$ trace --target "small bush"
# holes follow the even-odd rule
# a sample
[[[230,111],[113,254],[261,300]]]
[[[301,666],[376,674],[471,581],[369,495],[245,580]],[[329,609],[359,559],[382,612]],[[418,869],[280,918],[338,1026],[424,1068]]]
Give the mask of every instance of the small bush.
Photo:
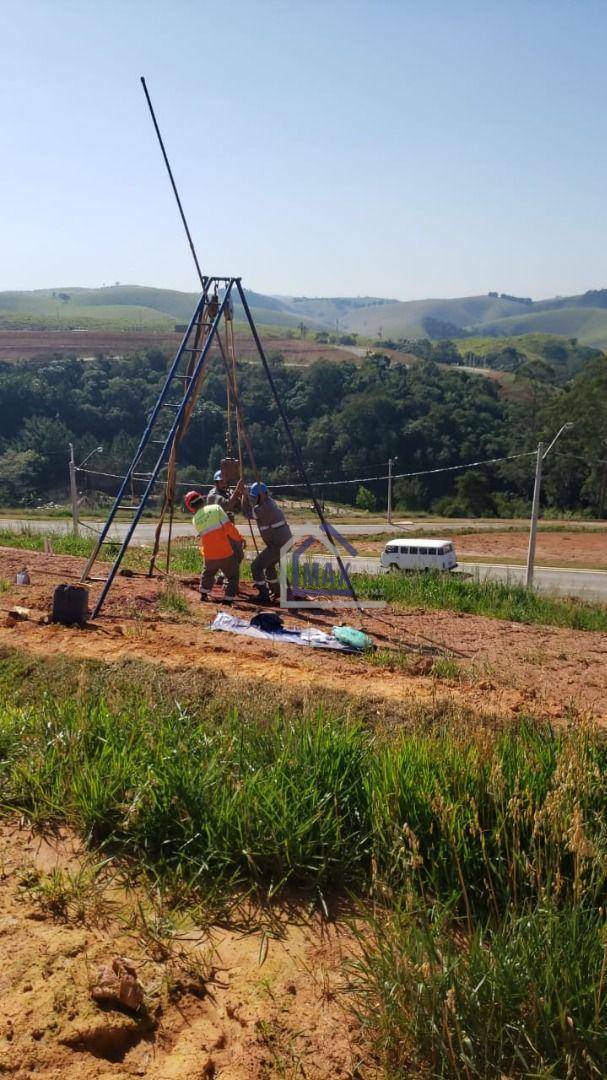
[[[458,680],[462,677],[461,668],[457,661],[448,657],[439,657],[433,662],[430,673],[438,678],[450,680]]]
[[[367,488],[363,486],[360,486],[357,493],[355,503],[358,509],[370,512],[374,511],[376,507],[376,499],[373,493]]]
[[[188,602],[179,583],[170,578],[166,580],[163,590],[158,599],[158,607],[160,611],[169,614],[187,615],[189,612],[189,607]]]

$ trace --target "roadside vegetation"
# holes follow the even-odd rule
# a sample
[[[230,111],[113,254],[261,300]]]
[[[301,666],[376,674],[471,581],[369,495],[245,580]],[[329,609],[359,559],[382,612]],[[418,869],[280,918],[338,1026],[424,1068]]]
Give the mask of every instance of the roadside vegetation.
[[[519,585],[488,580],[477,582],[458,575],[429,572],[373,575],[353,575],[352,580],[360,596],[365,599],[380,600],[392,605],[425,610],[447,610],[531,624],[551,625],[576,630],[607,631],[607,608],[603,605],[574,599],[552,598]],[[201,558],[195,542],[174,541],[171,554],[171,574],[199,574],[201,565]],[[53,553],[88,557],[92,550],[93,541],[81,536],[53,534],[51,540]],[[45,547],[42,535],[25,529],[18,533],[0,529],[0,546],[39,551]],[[142,570],[149,568],[150,549],[130,547],[122,564],[125,569]],[[183,611],[183,597],[172,596],[161,605],[166,612]],[[242,576],[244,580],[250,579],[250,563],[243,563]],[[165,562],[161,552],[157,566],[164,569]],[[119,550],[107,546],[108,557]],[[174,580],[170,587],[175,592],[177,584]]]
[[[68,824],[100,855],[118,858],[155,885],[158,902],[204,912],[206,902],[225,918],[244,895],[274,906],[298,896],[332,919],[347,902],[359,944],[345,974],[342,1001],[358,1015],[383,1076],[596,1077],[607,1072],[607,743],[589,724],[556,732],[529,719],[488,730],[464,714],[418,713],[405,728],[388,728],[333,701],[268,700],[253,694],[230,695],[222,682],[180,703],[180,685],[161,684],[157,670],[129,664],[128,670],[64,663],[63,672],[12,655],[0,660],[0,801],[3,814],[24,817],[39,828]]]
[[[448,610],[517,622],[550,625],[579,630],[607,631],[607,609],[604,605],[573,599],[552,598],[518,584],[490,580],[476,581],[468,579],[462,575],[444,574],[433,571],[425,573],[396,573],[377,575],[356,575],[353,579],[360,594],[364,599],[383,600],[390,604],[429,610]]]

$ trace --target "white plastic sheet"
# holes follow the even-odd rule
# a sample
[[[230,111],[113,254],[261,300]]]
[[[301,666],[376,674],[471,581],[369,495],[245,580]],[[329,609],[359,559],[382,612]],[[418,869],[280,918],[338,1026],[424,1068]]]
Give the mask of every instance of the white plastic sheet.
[[[309,628],[304,630],[283,630],[270,633],[252,625],[246,621],[226,612],[220,611],[211,625],[211,629],[247,636],[261,640],[266,640],[281,644],[329,649],[335,651],[351,652],[353,650],[339,642],[330,634],[318,629]]]

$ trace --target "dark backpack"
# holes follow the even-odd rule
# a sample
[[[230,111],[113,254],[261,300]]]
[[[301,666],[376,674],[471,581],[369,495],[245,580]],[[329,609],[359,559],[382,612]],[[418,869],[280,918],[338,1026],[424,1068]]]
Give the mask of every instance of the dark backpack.
[[[260,612],[251,619],[250,625],[256,627],[265,632],[275,633],[283,630],[283,619],[275,612]]]

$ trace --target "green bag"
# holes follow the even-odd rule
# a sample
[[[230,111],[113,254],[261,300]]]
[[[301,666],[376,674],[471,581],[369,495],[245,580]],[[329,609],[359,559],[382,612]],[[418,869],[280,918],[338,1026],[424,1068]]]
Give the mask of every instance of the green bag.
[[[348,626],[334,626],[332,630],[333,635],[339,642],[352,648],[361,651],[367,650],[373,648],[373,641],[367,634],[355,628]]]

